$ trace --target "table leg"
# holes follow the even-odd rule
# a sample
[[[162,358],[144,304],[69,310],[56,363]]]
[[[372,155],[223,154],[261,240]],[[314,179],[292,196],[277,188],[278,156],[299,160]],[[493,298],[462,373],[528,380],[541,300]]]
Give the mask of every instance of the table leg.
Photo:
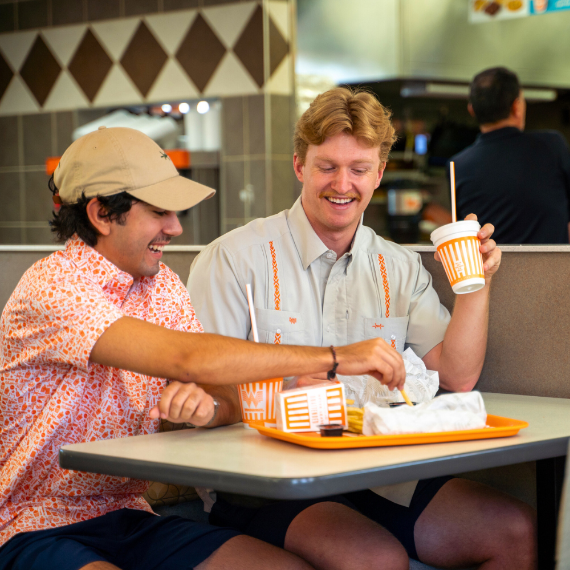
[[[561,456],[536,461],[536,482],[538,526],[538,570],[553,570],[555,566],[555,556],[558,516],[565,470],[566,456]]]

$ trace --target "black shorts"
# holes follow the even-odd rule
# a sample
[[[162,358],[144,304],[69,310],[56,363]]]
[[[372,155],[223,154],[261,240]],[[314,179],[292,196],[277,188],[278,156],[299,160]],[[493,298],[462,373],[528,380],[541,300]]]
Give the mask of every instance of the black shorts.
[[[274,545],[283,548],[287,529],[295,517],[308,507],[321,502],[336,502],[358,511],[378,523],[392,533],[403,545],[411,558],[417,559],[414,536],[415,522],[442,486],[453,477],[445,476],[419,481],[409,507],[404,507],[386,499],[368,490],[307,500],[278,501],[256,509],[230,503],[219,497],[212,509],[209,522],[218,526],[235,528],[246,534]]]
[[[92,562],[103,561],[113,564],[124,570],[165,570],[175,568],[193,568],[205,560],[226,541],[240,534],[233,529],[217,528],[207,524],[197,523],[175,516],[161,517],[147,512],[130,509],[122,509],[89,520],[61,527],[17,534],[0,548],[0,570],[77,570]]]

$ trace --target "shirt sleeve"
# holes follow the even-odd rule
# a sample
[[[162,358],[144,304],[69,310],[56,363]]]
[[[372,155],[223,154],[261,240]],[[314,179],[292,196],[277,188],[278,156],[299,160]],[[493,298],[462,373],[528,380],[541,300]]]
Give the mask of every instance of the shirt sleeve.
[[[41,286],[24,277],[18,288],[18,292],[7,307],[8,311],[7,320],[8,325],[5,331],[5,341],[11,345],[10,350],[20,355],[19,361],[23,364],[36,365],[60,365],[73,366],[86,370],[89,365],[90,354],[96,342],[109,326],[124,315],[117,307],[107,300],[99,286],[86,280],[75,278],[55,279]]]
[[[239,277],[235,261],[231,253],[221,244],[212,244],[203,250],[194,261],[191,267],[187,286],[193,306],[205,332],[214,333],[241,339],[247,339],[251,328],[251,324],[245,289],[245,285]]]
[[[425,268],[421,262],[421,257],[417,253],[417,269],[414,286],[410,301],[408,331],[406,341],[418,356],[422,358],[444,339],[445,333],[451,317],[448,310],[440,303],[439,297],[433,286],[431,274]]]

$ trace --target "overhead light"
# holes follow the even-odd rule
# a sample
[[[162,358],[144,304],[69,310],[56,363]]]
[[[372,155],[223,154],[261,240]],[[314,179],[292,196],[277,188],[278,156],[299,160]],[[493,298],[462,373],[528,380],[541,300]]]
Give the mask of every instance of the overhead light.
[[[408,82],[403,84],[400,91],[401,97],[423,97],[468,99],[469,96],[470,86],[466,84],[454,84],[427,82]],[[557,97],[557,91],[553,89],[528,88],[522,87],[523,94],[527,101],[554,101]]]
[[[432,97],[455,98],[467,98],[469,94],[469,86],[465,85],[418,82],[409,82],[403,84],[400,93],[402,97]]]
[[[523,87],[522,89],[524,96],[527,101],[553,101],[557,99],[558,92],[554,89],[549,89],[527,88]]]
[[[172,106],[169,104],[163,104],[161,107],[162,111],[165,113],[170,113],[172,110]]]
[[[185,102],[181,102],[183,103],[180,103],[178,108],[179,108],[180,113],[185,114],[189,112],[190,108],[189,104]]]
[[[209,103],[206,101],[200,101],[197,105],[197,112],[201,114],[204,114],[208,112],[210,108]]]

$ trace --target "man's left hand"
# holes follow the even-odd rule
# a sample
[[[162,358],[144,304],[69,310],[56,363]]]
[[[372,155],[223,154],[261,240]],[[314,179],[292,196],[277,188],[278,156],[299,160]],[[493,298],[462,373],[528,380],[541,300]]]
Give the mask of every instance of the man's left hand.
[[[497,246],[495,241],[491,237],[494,232],[495,227],[491,224],[485,224],[480,230],[477,235],[481,243],[480,249],[483,259],[483,266],[486,283],[489,284],[493,275],[497,272],[501,262],[502,252]],[[477,216],[474,214],[470,214],[464,219],[477,221]],[[434,257],[437,261],[441,261],[441,259],[437,250]]]

